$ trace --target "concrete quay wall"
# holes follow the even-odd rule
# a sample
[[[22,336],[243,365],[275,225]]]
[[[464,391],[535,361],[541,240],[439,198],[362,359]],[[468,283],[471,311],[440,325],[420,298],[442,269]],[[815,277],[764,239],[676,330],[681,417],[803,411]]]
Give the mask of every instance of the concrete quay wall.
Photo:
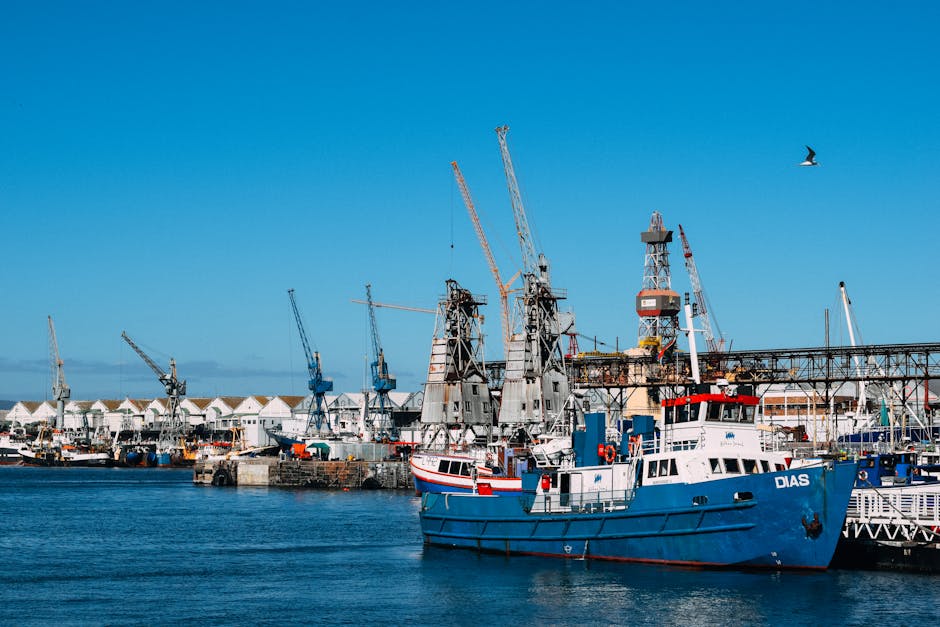
[[[197,463],[194,467],[193,481],[197,484],[221,486],[234,485],[284,487],[300,487],[322,489],[415,489],[408,461],[332,461],[310,460],[282,460],[275,458],[247,458],[236,460],[226,460],[204,463]]]

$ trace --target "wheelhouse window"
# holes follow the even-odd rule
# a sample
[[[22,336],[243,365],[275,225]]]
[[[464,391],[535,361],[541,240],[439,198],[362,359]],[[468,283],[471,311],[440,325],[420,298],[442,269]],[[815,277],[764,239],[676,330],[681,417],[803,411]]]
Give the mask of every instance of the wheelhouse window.
[[[671,459],[670,464],[669,475],[674,476],[678,476],[676,461],[675,459]]]
[[[449,473],[450,462],[447,460],[440,460],[438,468],[438,472],[443,473]]]
[[[740,473],[740,469],[739,460],[735,458],[724,458],[723,460],[725,472],[730,473]]]
[[[718,474],[722,473],[722,467],[718,458],[710,458],[709,461],[712,473]]]
[[[770,472],[770,469],[769,464],[767,460],[760,460],[760,464],[761,466],[762,472],[766,473]]]
[[[756,460],[750,459],[742,459],[745,474],[754,474],[758,473],[757,465]]]
[[[653,478],[658,476],[658,461],[654,460],[648,463],[648,467],[647,476],[649,478]]]
[[[665,460],[661,460],[659,467],[659,477],[668,476],[669,472],[669,462],[672,461],[674,464],[674,460]]]
[[[685,405],[675,405],[677,406],[668,407],[665,414],[665,423],[668,424],[689,422],[696,420],[695,412],[697,406]]]

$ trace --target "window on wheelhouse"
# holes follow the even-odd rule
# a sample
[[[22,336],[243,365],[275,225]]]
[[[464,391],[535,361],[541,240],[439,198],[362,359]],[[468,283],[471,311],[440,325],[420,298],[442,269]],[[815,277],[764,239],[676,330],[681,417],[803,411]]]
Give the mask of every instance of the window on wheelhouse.
[[[669,472],[669,462],[672,461],[674,465],[674,460],[661,460],[659,466],[659,477],[668,476]]]
[[[730,473],[740,473],[740,469],[739,460],[735,458],[723,458],[725,472]]]
[[[655,460],[648,462],[648,466],[647,477],[649,478],[653,478],[658,476],[658,462]]]
[[[723,473],[719,458],[709,458],[711,469],[712,473],[718,474]]]
[[[697,420],[696,413],[697,405],[691,405],[685,404],[668,407],[665,413],[665,423],[668,424],[689,422]]]
[[[766,473],[770,472],[770,469],[769,464],[767,460],[760,460],[760,464],[761,466],[762,472]]]
[[[438,472],[443,473],[449,473],[450,464],[450,460],[441,460],[439,463]]]
[[[745,474],[755,474],[759,472],[757,466],[756,460],[750,459],[743,459],[743,465]]]

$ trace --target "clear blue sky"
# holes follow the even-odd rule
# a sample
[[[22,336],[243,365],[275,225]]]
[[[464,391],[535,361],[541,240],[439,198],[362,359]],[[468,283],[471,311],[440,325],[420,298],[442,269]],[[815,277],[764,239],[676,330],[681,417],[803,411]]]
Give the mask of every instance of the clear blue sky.
[[[503,273],[510,276],[520,261],[494,127],[510,124],[509,142],[537,244],[552,261],[554,285],[567,291],[581,331],[623,348],[636,343],[635,295],[641,285],[644,249],[638,238],[657,209],[670,229],[684,224],[720,327],[742,349],[821,346],[825,310],[832,310],[833,342],[847,341],[837,302],[838,281],[846,280],[866,343],[937,342],[937,252],[940,156],[938,3],[700,2],[424,2],[55,2],[5,1],[0,22],[0,290],[0,399],[49,398],[47,315],[53,316],[73,398],[156,397],[163,388],[119,337],[124,329],[162,365],[175,356],[192,396],[304,393],[306,373],[286,291],[294,287],[309,333],[338,392],[362,389],[370,342],[366,308],[351,303],[371,281],[376,301],[434,307],[448,277],[488,297],[489,357],[500,356],[497,294],[451,173],[450,160],[460,162]],[[419,390],[426,373],[434,316],[378,309],[384,352],[403,390]],[[679,247],[673,247],[673,289],[689,290]],[[815,147],[820,168],[800,168],[805,143]]]

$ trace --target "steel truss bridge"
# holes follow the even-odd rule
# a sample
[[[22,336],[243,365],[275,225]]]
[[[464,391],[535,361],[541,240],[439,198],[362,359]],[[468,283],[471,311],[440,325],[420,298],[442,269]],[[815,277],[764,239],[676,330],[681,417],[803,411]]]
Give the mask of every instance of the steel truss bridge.
[[[804,384],[830,386],[851,382],[912,384],[940,380],[940,343],[868,345],[853,347],[827,347],[700,353],[699,359],[702,381],[713,383],[723,379],[733,384]],[[568,359],[566,365],[572,388],[652,388],[689,383],[692,372],[689,353],[678,352],[669,362],[660,363],[653,354],[631,355],[616,353],[583,353]],[[499,388],[506,363],[495,361],[487,364],[491,387]]]

